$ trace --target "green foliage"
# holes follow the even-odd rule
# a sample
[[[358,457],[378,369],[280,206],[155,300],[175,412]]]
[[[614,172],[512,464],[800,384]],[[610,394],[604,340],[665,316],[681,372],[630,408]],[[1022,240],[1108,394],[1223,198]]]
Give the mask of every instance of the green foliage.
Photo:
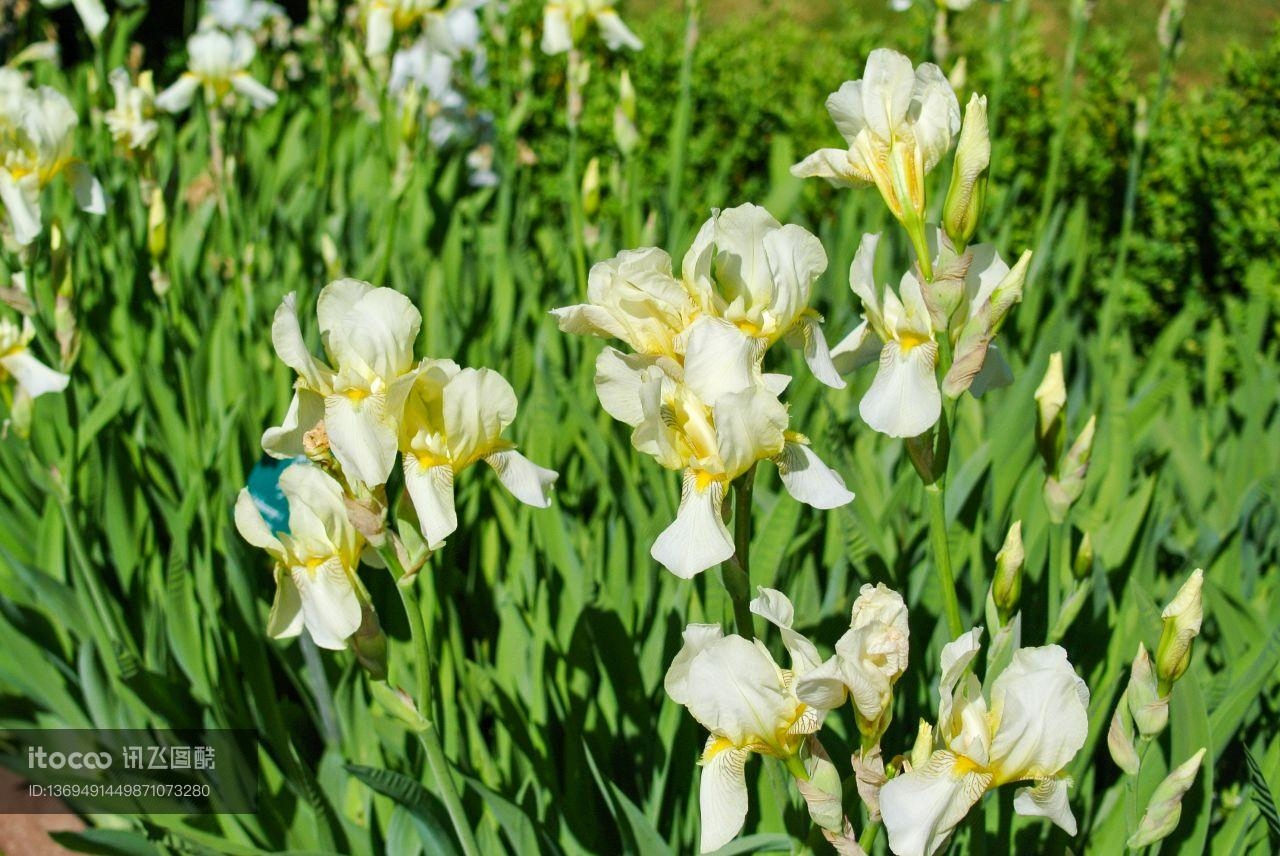
[[[698,837],[697,761],[706,734],[663,694],[662,680],[688,621],[728,622],[732,612],[714,571],[686,583],[658,568],[648,549],[676,509],[677,480],[632,450],[627,433],[596,407],[592,366],[600,344],[559,334],[547,310],[582,298],[571,248],[582,239],[592,262],[643,240],[671,247],[677,260],[711,207],[766,200],[776,217],[810,223],[831,258],[816,295],[832,342],[858,323],[846,272],[861,233],[888,228],[872,192],[839,191],[791,179],[785,167],[813,148],[837,143],[821,100],[857,72],[879,33],[853,25],[818,35],[778,15],[703,31],[692,63],[690,134],[673,142],[685,24],[673,15],[640,29],[647,49],[624,59],[589,46],[594,67],[577,142],[564,130],[564,59],[523,53],[517,36],[539,10],[519,4],[490,52],[498,188],[469,189],[462,150],[433,151],[418,137],[402,151],[393,119],[368,120],[333,31],[302,52],[303,80],[282,85],[281,105],[261,115],[233,114],[225,143],[234,160],[222,212],[209,162],[209,125],[199,110],[162,125],[154,166],[170,212],[165,294],[155,294],[136,164],[114,152],[99,116],[107,97],[88,64],[38,75],[73,96],[83,118],[78,147],[114,200],[103,220],[77,213],[64,186],[45,197],[69,236],[82,347],[67,393],[39,399],[31,440],[0,440],[0,725],[247,727],[261,734],[262,809],[257,816],[98,818],[102,827],[58,837],[79,852],[445,852],[455,844],[416,736],[375,698],[354,658],[264,636],[273,583],[264,557],[236,536],[230,509],[256,458],[261,431],[284,414],[293,377],[271,352],[270,316],[288,291],[308,308],[322,284],[354,274],[410,294],[425,316],[418,352],[501,370],[521,398],[514,438],[528,455],[561,471],[553,509],[532,512],[475,470],[458,479],[459,529],[418,580],[436,664],[433,711],[484,852],[691,853]],[[1126,836],[1121,776],[1106,752],[1105,730],[1139,640],[1154,648],[1160,607],[1195,566],[1206,570],[1206,624],[1187,677],[1175,688],[1172,733],[1153,747],[1141,785],[1148,793],[1171,766],[1207,744],[1205,769],[1164,852],[1271,853],[1280,746],[1275,662],[1280,645],[1280,372],[1277,361],[1280,37],[1263,53],[1234,55],[1222,85],[1167,102],[1150,136],[1120,313],[1107,336],[1094,321],[1108,293],[1138,85],[1103,41],[1088,56],[1070,114],[1067,173],[1047,224],[1037,222],[1047,143],[1061,107],[1057,67],[1015,29],[1005,52],[995,42],[970,54],[970,86],[993,94],[994,168],[984,239],[1038,250],[1037,270],[1002,339],[1015,385],[960,404],[946,517],[965,621],[980,623],[995,556],[1012,521],[1021,519],[1027,552],[1023,641],[1039,645],[1049,626],[1044,590],[1050,533],[1034,439],[1034,390],[1053,350],[1067,362],[1068,435],[1099,414],[1090,478],[1066,530],[1073,551],[1088,533],[1097,552],[1085,604],[1063,643],[1092,691],[1089,741],[1072,769],[1078,842],[1036,820],[997,821],[998,796],[959,833],[963,853],[987,839],[1030,852],[1120,852]],[[789,393],[792,417],[859,497],[831,513],[799,506],[764,472],[757,485],[752,582],[782,588],[796,604],[797,629],[831,646],[862,583],[883,581],[903,592],[911,609],[912,663],[899,688],[885,755],[909,751],[918,718],[934,715],[943,608],[929,559],[923,493],[900,443],[872,434],[856,415],[869,374],[834,392],[800,369]],[[776,764],[751,761],[749,834],[724,852],[773,852],[801,847],[804,811]],[[411,687],[413,647],[395,586],[380,570],[363,570],[390,640],[391,683]],[[595,155],[606,169],[606,198],[588,236],[573,233],[570,166]],[[617,71],[627,65],[638,89],[641,141],[632,164],[622,164],[610,135]],[[50,258],[45,244],[27,266],[42,331],[54,329]],[[822,736],[841,769],[858,737],[834,715]],[[883,276],[907,256],[895,233],[885,239]],[[124,61],[128,34],[104,50],[105,68]],[[40,354],[56,363],[57,342],[43,334]],[[685,150],[684,169],[672,169],[672,142]]]

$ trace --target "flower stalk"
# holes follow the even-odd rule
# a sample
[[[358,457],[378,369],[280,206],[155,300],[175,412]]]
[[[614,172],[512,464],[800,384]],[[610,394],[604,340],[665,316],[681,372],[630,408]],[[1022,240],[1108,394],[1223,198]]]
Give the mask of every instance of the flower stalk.
[[[751,589],[750,572],[751,511],[754,485],[755,470],[754,466],[733,483],[734,497],[734,554],[722,567],[723,581],[732,603],[738,634],[748,639],[754,639],[752,613],[749,606]]]
[[[421,726],[415,729],[426,753],[428,764],[437,782],[442,799],[460,845],[465,856],[477,856],[481,853],[468,822],[440,741],[438,730],[432,718],[432,690],[430,678],[430,643],[423,620],[421,606],[415,588],[419,575],[406,573],[393,547],[391,539],[387,539],[377,550],[394,579],[407,616],[415,653],[414,666],[417,690],[416,697],[418,709],[425,714]]]

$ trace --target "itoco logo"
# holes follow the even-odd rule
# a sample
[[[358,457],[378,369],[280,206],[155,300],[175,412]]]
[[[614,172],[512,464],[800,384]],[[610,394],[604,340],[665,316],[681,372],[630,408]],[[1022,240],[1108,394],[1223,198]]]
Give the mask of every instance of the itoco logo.
[[[42,747],[28,747],[28,764],[30,769],[108,769],[113,761],[109,752],[73,752],[69,753],[55,752],[49,753]]]

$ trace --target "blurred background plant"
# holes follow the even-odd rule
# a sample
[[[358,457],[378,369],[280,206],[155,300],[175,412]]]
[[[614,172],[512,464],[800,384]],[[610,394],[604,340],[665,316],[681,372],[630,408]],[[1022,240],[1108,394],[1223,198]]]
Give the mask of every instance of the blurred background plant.
[[[593,405],[593,344],[560,335],[547,311],[582,299],[577,246],[593,261],[650,242],[681,255],[710,209],[752,201],[819,234],[832,261],[814,296],[834,337],[857,323],[845,276],[861,233],[888,229],[878,200],[795,180],[786,169],[814,146],[835,141],[821,101],[883,44],[925,59],[934,48],[929,9],[764,6],[636,4],[619,9],[645,48],[614,53],[593,42],[579,123],[565,127],[566,62],[540,53],[541,5],[480,8],[485,79],[465,62],[450,68],[470,115],[493,117],[479,146],[433,146],[425,108],[408,136],[347,9],[328,1],[284,4],[294,21],[263,26],[252,73],[281,96],[274,109],[235,109],[222,132],[226,164],[211,164],[208,120],[164,121],[145,161],[119,152],[102,117],[113,105],[110,69],[151,70],[160,89],[185,69],[184,41],[203,15],[199,4],[108,4],[112,23],[92,42],[73,8],[0,0],[0,59],[52,38],[62,57],[21,66],[69,95],[81,118],[76,150],[107,188],[107,216],[80,216],[68,188],[52,186],[44,201],[66,241],[0,255],[0,286],[25,267],[29,293],[4,292],[6,303],[34,306],[44,359],[63,353],[73,381],[65,393],[37,400],[29,444],[10,433],[0,444],[0,713],[4,725],[196,725],[255,728],[262,734],[263,808],[257,816],[91,818],[92,828],[59,839],[84,852],[453,852],[458,849],[411,729],[372,701],[353,656],[321,657],[311,643],[274,644],[262,630],[274,582],[261,556],[236,537],[229,512],[255,460],[259,434],[287,405],[292,377],[271,355],[269,315],[288,290],[307,306],[325,281],[346,274],[400,289],[423,311],[422,350],[501,370],[522,401],[513,437],[529,455],[561,471],[554,511],[533,515],[488,481],[458,487],[459,532],[438,556],[422,606],[438,663],[433,711],[483,852],[688,852],[696,843],[698,727],[663,697],[662,678],[687,621],[726,621],[731,607],[715,582],[680,583],[651,561],[647,547],[675,513],[677,481],[634,456],[624,431]],[[1024,640],[1044,639],[1051,520],[1041,498],[1033,393],[1055,351],[1065,366],[1067,436],[1098,414],[1089,477],[1067,523],[1079,612],[1060,640],[1092,690],[1090,740],[1071,771],[1083,846],[1104,854],[1124,848],[1126,778],[1107,753],[1105,733],[1139,642],[1156,649],[1159,611],[1195,567],[1204,567],[1205,628],[1171,702],[1169,742],[1151,747],[1134,786],[1143,806],[1175,763],[1210,747],[1163,853],[1272,852],[1280,845],[1276,658],[1280,653],[1280,373],[1277,369],[1280,293],[1280,39],[1274,10],[1244,2],[1194,5],[1182,55],[1174,15],[1129,5],[1125,14],[1075,3],[1070,14],[1020,0],[952,14],[947,69],[959,94],[988,93],[993,146],[986,235],[1006,254],[1037,248],[1025,298],[1003,335],[1015,385],[959,407],[946,520],[964,616],[978,624],[1006,532],[1022,520]],[[801,630],[829,643],[839,636],[861,582],[884,582],[905,593],[916,641],[885,746],[907,748],[931,699],[943,604],[932,580],[921,488],[900,444],[870,432],[855,415],[869,373],[840,392],[824,390],[789,356],[791,408],[858,496],[847,508],[821,514],[784,500],[773,475],[759,478],[752,581],[788,592]],[[754,766],[749,834],[729,852],[795,850],[804,810],[773,766]],[[996,799],[958,832],[963,849],[1006,840],[1029,852],[1064,852],[1072,840],[1035,822],[1001,828]],[[408,662],[409,632],[389,583],[373,581],[395,662]],[[903,268],[908,247],[894,234],[881,244],[878,277]],[[833,723],[823,740],[844,756],[859,738]],[[619,102],[624,69],[636,97]],[[1247,47],[1225,48],[1230,25]]]

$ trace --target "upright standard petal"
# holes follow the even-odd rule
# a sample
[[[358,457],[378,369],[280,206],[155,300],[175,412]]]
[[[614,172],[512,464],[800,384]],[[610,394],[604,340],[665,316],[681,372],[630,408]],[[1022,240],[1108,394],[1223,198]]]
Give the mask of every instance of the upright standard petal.
[[[1059,646],[1052,645],[1036,648],[1023,648],[1014,653],[1011,663],[996,679],[991,690],[993,713],[1000,719],[991,747],[992,758],[998,765],[997,784],[1012,781],[1052,777],[1062,770],[1083,746],[1088,732],[1088,690],[1069,663],[1066,651]]]

